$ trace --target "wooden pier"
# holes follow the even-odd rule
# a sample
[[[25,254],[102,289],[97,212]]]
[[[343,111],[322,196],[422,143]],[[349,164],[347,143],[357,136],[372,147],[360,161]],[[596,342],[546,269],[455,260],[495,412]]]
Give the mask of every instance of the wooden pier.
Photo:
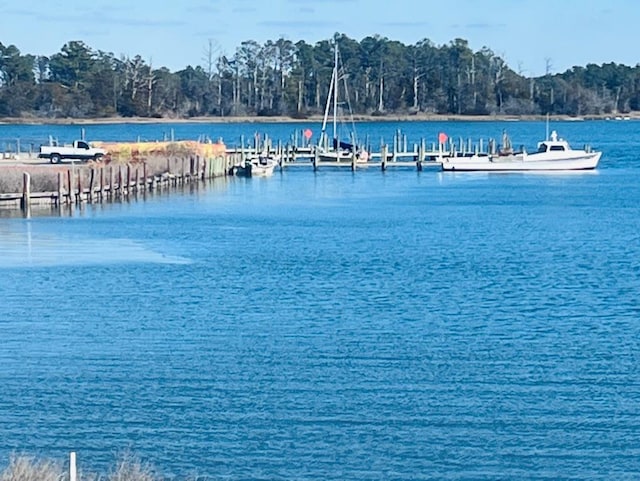
[[[58,206],[109,201],[198,182],[218,177],[232,175],[250,159],[260,156],[267,156],[277,160],[280,171],[291,168],[310,168],[314,171],[327,168],[348,168],[354,171],[365,169],[377,169],[384,171],[395,168],[414,169],[419,172],[425,169],[440,168],[444,158],[496,153],[496,142],[492,139],[475,143],[461,139],[457,143],[448,138],[446,142],[428,144],[423,138],[419,143],[409,146],[405,135],[399,129],[394,135],[391,147],[381,140],[379,151],[372,151],[370,142],[365,144],[368,155],[366,162],[359,159],[355,153],[339,161],[321,161],[319,148],[309,142],[309,138],[302,135],[292,137],[291,142],[285,144],[280,141],[274,144],[267,136],[256,136],[250,144],[242,137],[238,146],[230,148],[222,147],[216,156],[206,156],[170,153],[147,155],[143,158],[131,152],[118,156],[110,163],[77,163],[67,166],[38,163],[31,150],[26,158],[21,160],[19,143],[16,151],[3,154],[2,159],[14,159],[9,163],[0,163],[0,207],[20,207],[27,216],[33,204]]]
[[[427,143],[424,138],[418,143],[409,146],[406,135],[399,130],[393,135],[393,141],[390,146],[381,141],[379,151],[374,152],[368,139],[364,144],[368,153],[368,162],[360,162],[353,153],[351,159],[347,158],[339,161],[320,161],[318,147],[307,142],[299,146],[297,142],[298,137],[292,137],[291,142],[286,144],[279,141],[274,144],[267,136],[254,138],[253,142],[245,142],[245,138],[241,137],[239,146],[227,148],[227,154],[235,165],[243,165],[245,160],[260,156],[266,156],[277,160],[281,169],[292,167],[306,167],[311,166],[314,170],[325,167],[348,167],[354,170],[365,168],[378,168],[383,171],[392,168],[414,168],[420,172],[425,168],[440,168],[444,157],[467,157],[479,154],[493,154],[497,152],[496,143],[494,139],[485,140],[481,139],[475,143],[470,139],[457,139],[447,138],[446,142],[435,142]]]

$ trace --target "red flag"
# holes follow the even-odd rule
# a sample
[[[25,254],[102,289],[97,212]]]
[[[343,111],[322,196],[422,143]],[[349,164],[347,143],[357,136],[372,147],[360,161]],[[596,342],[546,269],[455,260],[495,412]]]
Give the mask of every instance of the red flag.
[[[440,144],[444,144],[447,142],[448,138],[447,134],[443,132],[440,132],[438,136],[438,139]]]

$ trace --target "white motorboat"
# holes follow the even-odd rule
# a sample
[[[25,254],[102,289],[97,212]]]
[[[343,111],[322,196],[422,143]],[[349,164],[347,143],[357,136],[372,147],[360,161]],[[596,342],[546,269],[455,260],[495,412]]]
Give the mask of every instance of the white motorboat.
[[[602,152],[594,152],[587,148],[580,150],[573,150],[567,141],[558,137],[557,132],[553,131],[549,139],[539,142],[537,152],[529,154],[525,151],[514,153],[511,149],[493,154],[477,154],[467,157],[443,156],[441,160],[442,164],[442,170],[447,171],[556,171],[579,170],[589,170],[597,168]]]
[[[244,165],[238,165],[233,167],[231,171],[232,175],[244,177],[267,177],[273,175],[275,167],[279,165],[278,159],[279,158],[265,155],[261,155],[252,157],[245,160]]]
[[[264,155],[260,155],[251,159],[251,176],[260,176],[264,177],[273,175],[274,170],[278,163],[278,159],[271,156]]]

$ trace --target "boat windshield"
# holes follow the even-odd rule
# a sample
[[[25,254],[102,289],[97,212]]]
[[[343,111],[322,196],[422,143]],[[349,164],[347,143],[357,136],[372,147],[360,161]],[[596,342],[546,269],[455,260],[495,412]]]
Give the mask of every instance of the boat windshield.
[[[542,153],[547,151],[547,147],[546,143],[540,143],[538,150],[538,153]]]

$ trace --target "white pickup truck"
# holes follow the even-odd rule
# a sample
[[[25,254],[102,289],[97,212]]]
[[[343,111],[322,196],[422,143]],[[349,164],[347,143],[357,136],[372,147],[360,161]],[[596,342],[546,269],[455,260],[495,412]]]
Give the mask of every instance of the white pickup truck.
[[[48,158],[53,165],[64,159],[77,160],[82,160],[86,161],[91,160],[100,160],[107,152],[103,149],[91,147],[88,142],[82,140],[78,140],[69,145],[62,146],[58,145],[42,145],[40,148],[39,158]]]

